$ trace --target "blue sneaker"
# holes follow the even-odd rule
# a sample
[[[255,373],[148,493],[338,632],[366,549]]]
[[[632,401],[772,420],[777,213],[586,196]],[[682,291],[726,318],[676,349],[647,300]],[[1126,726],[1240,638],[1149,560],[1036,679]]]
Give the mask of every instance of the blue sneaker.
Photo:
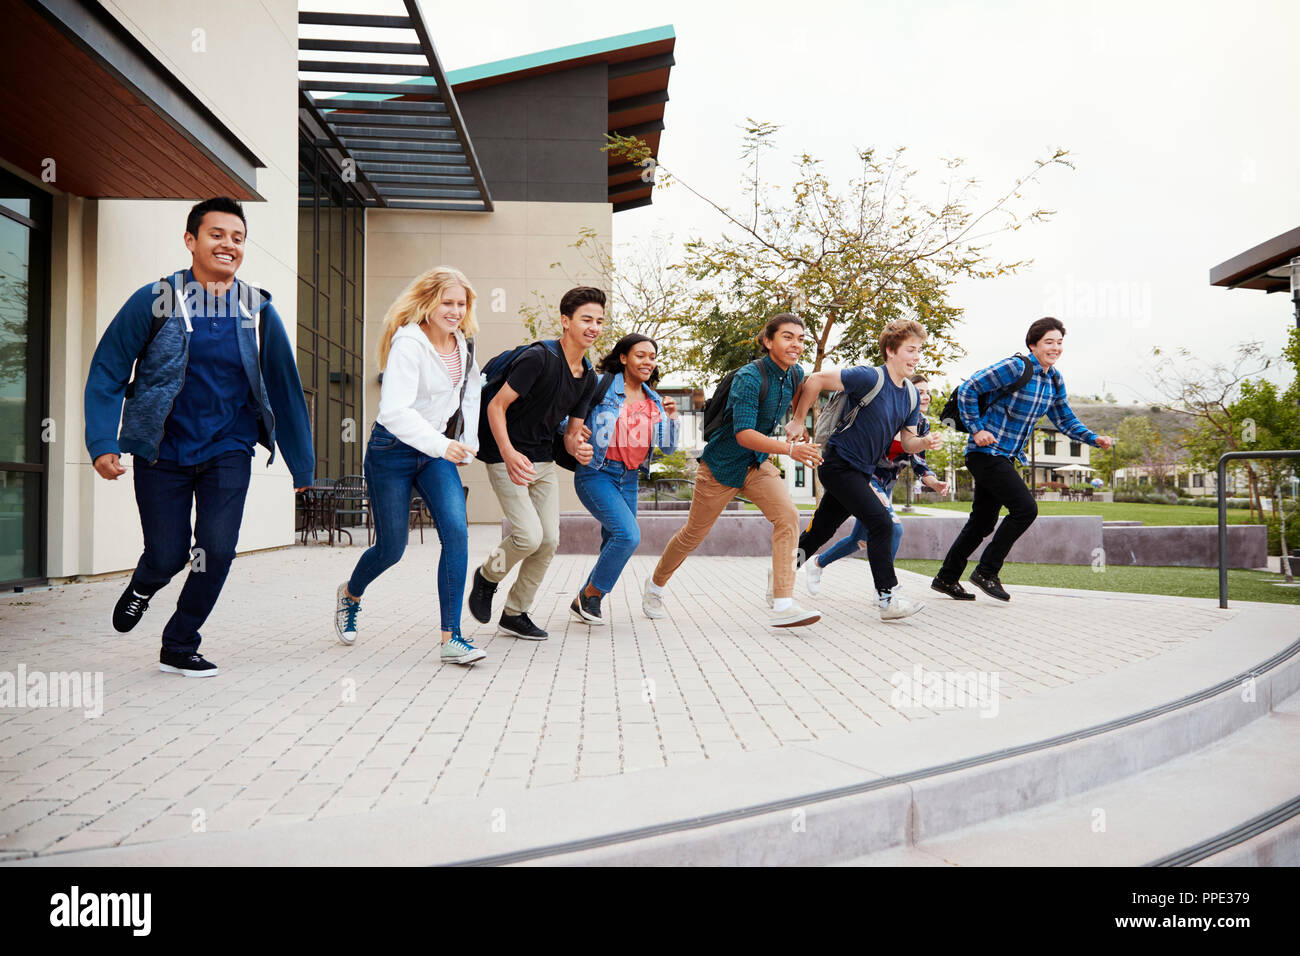
[[[357,635],[357,616],[361,608],[360,602],[351,598],[347,595],[347,581],[338,586],[336,594],[336,609],[334,621],[338,638],[343,644],[350,646],[355,642]]]
[[[453,633],[452,637],[441,646],[440,656],[442,661],[465,665],[471,664],[486,657],[485,651],[475,647],[460,635],[459,629]]]

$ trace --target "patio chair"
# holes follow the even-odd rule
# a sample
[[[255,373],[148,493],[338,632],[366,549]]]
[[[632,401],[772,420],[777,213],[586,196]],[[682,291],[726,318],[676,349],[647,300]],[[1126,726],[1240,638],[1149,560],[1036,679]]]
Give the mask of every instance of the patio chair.
[[[338,479],[333,488],[332,528],[340,535],[347,534],[351,545],[352,537],[350,530],[342,525],[344,517],[360,517],[367,528],[367,544],[371,541],[372,528],[368,506],[368,500],[364,477],[360,475],[349,475]]]

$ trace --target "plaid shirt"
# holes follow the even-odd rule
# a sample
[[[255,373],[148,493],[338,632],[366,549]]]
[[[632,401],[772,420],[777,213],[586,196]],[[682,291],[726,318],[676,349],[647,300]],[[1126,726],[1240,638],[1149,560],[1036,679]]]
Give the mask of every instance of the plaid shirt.
[[[981,453],[1011,457],[1024,464],[1026,444],[1035,425],[1045,413],[1063,435],[1096,446],[1098,436],[1080,422],[1068,405],[1063,379],[1055,368],[1045,370],[1031,353],[1028,357],[1034,372],[1022,389],[1001,398],[987,408],[983,416],[979,415],[978,396],[1012,386],[1020,376],[1023,366],[1019,357],[1010,357],[980,371],[959,386],[958,395],[960,414],[972,437],[967,441],[966,454]],[[982,430],[990,431],[995,440],[993,444],[982,447],[975,444],[973,435]]]
[[[764,462],[769,455],[742,447],[735,439],[736,434],[748,428],[768,436],[788,411],[795,391],[804,374],[802,368],[796,365],[784,371],[767,355],[761,360],[768,376],[769,388],[761,408],[759,402],[762,374],[751,362],[739,370],[733,378],[728,398],[728,408],[731,414],[731,428],[723,427],[710,439],[701,456],[719,484],[739,489],[743,485],[749,469]]]

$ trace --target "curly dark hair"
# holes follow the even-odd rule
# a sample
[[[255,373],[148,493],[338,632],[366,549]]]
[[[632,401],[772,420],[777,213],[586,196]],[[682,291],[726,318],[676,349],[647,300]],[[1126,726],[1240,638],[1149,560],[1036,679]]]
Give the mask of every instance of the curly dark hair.
[[[599,372],[620,373],[624,371],[622,357],[627,355],[634,346],[647,341],[654,347],[657,357],[658,347],[654,339],[641,333],[632,332],[626,335],[618,341],[610,352],[600,360],[596,367]],[[658,382],[660,373],[658,363],[646,383],[652,387]]]

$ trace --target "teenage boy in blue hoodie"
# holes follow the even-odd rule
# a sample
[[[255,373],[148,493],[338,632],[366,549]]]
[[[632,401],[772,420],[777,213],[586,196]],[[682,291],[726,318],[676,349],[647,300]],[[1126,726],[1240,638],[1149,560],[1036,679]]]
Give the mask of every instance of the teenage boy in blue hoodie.
[[[120,632],[131,631],[147,608],[151,597],[194,559],[173,614],[163,629],[160,671],[192,677],[216,676],[218,667],[198,653],[201,628],[218,599],[233,559],[248,488],[255,443],[264,445],[274,458],[277,441],[288,462],[296,491],[312,485],[315,459],[308,415],[292,347],[268,293],[234,278],[243,258],[247,224],[239,202],[222,196],[196,204],[188,214],[184,242],[192,257],[191,267],[138,289],[115,316],[96,348],[85,387],[86,444],[97,474],[110,481],[125,473],[120,454],[133,455],[135,493],[145,547],[131,580],[114,608],[113,625]]]

